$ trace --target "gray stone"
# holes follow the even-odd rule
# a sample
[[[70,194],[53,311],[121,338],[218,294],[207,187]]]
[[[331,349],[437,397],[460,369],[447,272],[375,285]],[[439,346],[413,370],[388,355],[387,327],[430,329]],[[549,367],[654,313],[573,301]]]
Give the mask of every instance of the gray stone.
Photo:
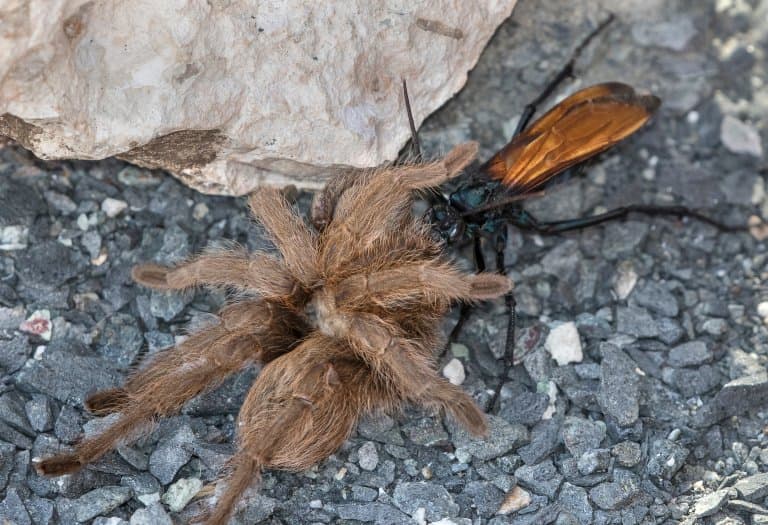
[[[683,367],[700,365],[711,360],[712,356],[711,352],[707,348],[706,342],[701,341],[692,341],[676,346],[670,350],[669,357],[667,361],[670,366],[675,367]]]
[[[8,520],[7,523],[15,525],[33,525],[28,512],[24,505],[20,496],[16,488],[9,488],[5,495],[5,499],[0,504],[0,517],[4,520]]]
[[[632,426],[639,417],[639,378],[635,370],[637,366],[625,353],[615,346],[607,343],[601,343],[600,348],[602,355],[600,389],[597,396],[598,402],[605,414],[611,416],[622,426]]]
[[[642,454],[640,444],[632,441],[623,441],[613,446],[611,450],[612,454],[616,457],[616,461],[619,466],[626,467],[633,467],[639,463],[642,457]]]
[[[130,519],[130,525],[174,525],[170,517],[159,502],[156,502],[142,509],[139,509],[133,513]]]
[[[352,498],[357,501],[370,502],[375,501],[378,496],[378,491],[375,489],[367,487],[357,485],[353,485],[351,489],[352,489]]]
[[[656,322],[647,310],[635,307],[619,307],[616,312],[617,318],[617,331],[626,334],[641,338],[650,338],[657,337],[659,333],[658,327]]]
[[[394,507],[383,503],[374,502],[362,504],[355,503],[336,505],[336,511],[339,517],[344,520],[354,520],[362,522],[373,522],[379,525],[404,525],[413,523],[413,521],[408,515],[404,514]]]
[[[38,495],[31,494],[24,502],[26,508],[32,520],[35,525],[46,525],[54,523],[54,513],[55,505],[51,500],[36,496]]]
[[[707,393],[719,386],[722,380],[722,376],[716,367],[709,365],[703,365],[695,369],[664,367],[662,370],[662,380],[672,387],[677,389],[684,397],[691,397]]]
[[[0,492],[4,489],[8,481],[9,476],[14,466],[13,462],[16,454],[16,447],[14,444],[0,441]]]
[[[622,469],[615,469],[614,472],[613,480],[602,483],[590,489],[589,494],[591,501],[604,510],[616,510],[625,508],[631,504],[641,493],[641,489],[639,480],[633,472]]]
[[[529,441],[529,433],[524,425],[508,423],[499,417],[492,415],[488,415],[488,437],[481,439],[473,438],[465,429],[456,427],[453,429],[453,439],[457,449],[462,448],[478,460],[485,461],[504,455],[518,448]]]
[[[249,525],[261,522],[273,514],[278,502],[276,499],[268,497],[262,494],[257,494],[247,497],[246,505],[242,512],[237,514],[232,521],[236,525]]]
[[[54,433],[58,439],[65,443],[72,444],[80,438],[83,430],[82,426],[84,419],[81,413],[70,405],[63,405],[61,409],[54,425]]]
[[[191,298],[190,294],[183,292],[169,292],[156,290],[152,290],[150,300],[150,311],[153,315],[166,321],[170,321],[183,310]]]
[[[22,334],[18,334],[9,340],[0,340],[0,369],[6,374],[10,374],[15,372],[22,368],[26,362],[28,357],[32,351],[32,348],[28,341],[28,337]]]
[[[603,238],[602,254],[609,260],[614,260],[621,256],[629,254],[644,241],[647,235],[649,226],[646,222],[636,221],[614,222],[608,223],[605,227],[605,234]]]
[[[33,186],[16,181],[5,176],[0,179],[0,226],[21,224],[30,225],[35,217],[46,212],[46,204]]]
[[[369,441],[360,447],[358,451],[358,463],[363,470],[370,471],[375,470],[379,460],[378,452],[374,443]]]
[[[529,489],[538,494],[544,495],[550,498],[554,497],[563,481],[563,476],[559,474],[552,461],[549,459],[535,465],[525,465],[519,468],[515,471],[515,475],[519,483],[524,487]]]
[[[669,345],[678,342],[684,336],[685,331],[681,325],[676,320],[668,318],[659,318],[656,322],[658,333],[658,339]]]
[[[396,506],[402,511],[410,516],[414,515],[419,508],[424,508],[426,512],[425,518],[429,521],[435,521],[456,516],[461,508],[454,502],[450,493],[443,487],[437,484],[422,482],[399,482],[394,490],[393,499]]]
[[[25,403],[25,413],[33,429],[39,432],[44,432],[53,429],[53,418],[51,404],[48,397],[40,394],[33,394],[32,399]]]
[[[728,499],[729,489],[721,489],[703,496],[696,501],[693,510],[693,516],[697,518],[701,518],[713,515],[720,510]]]
[[[729,416],[736,415],[756,407],[764,407],[768,401],[768,373],[763,372],[747,376],[728,382],[707,405],[694,416],[694,423],[700,427],[707,427]]]
[[[609,449],[595,449],[591,450],[587,450],[578,458],[577,467],[580,473],[586,476],[598,472],[604,472],[608,470],[611,460],[611,454]]]
[[[136,325],[133,317],[125,314],[116,314],[110,317],[99,337],[98,352],[106,359],[121,369],[129,368],[134,362],[144,343],[143,335]]]
[[[171,483],[179,470],[183,466],[188,462],[192,455],[191,447],[195,440],[194,433],[188,425],[183,425],[176,432],[160,441],[155,449],[150,456],[149,463],[149,470],[162,484],[167,485]]]
[[[498,415],[510,423],[517,423],[525,425],[532,425],[540,421],[543,413],[549,405],[549,397],[545,394],[526,390],[515,395],[506,402],[502,401],[502,407]]]
[[[68,215],[77,211],[77,204],[70,198],[66,195],[52,190],[44,191],[44,196],[49,206],[64,215]]]
[[[31,449],[33,442],[29,437],[4,422],[0,421],[0,440],[11,443],[17,447],[23,449]]]
[[[72,501],[72,508],[77,522],[84,522],[111,511],[124,503],[130,499],[132,495],[131,489],[127,487],[117,486],[108,486],[95,489]]]
[[[55,241],[47,241],[35,245],[26,250],[21,251],[18,256],[16,266],[19,277],[26,285],[56,287],[81,273],[86,266],[84,261],[75,250],[70,249]]]
[[[768,473],[759,473],[741,479],[735,483],[733,487],[737,490],[741,497],[752,502],[757,502],[768,496]]]
[[[32,437],[35,435],[35,431],[30,424],[27,418],[25,410],[25,400],[16,392],[9,392],[0,396],[0,421],[4,422],[11,427],[27,436]]]
[[[517,452],[526,464],[531,465],[541,462],[545,458],[554,452],[561,442],[560,433],[560,428],[562,424],[562,420],[557,418],[553,418],[548,420],[544,420],[536,424],[531,432],[530,443],[518,449]]]
[[[584,525],[588,525],[592,523],[593,511],[589,501],[587,492],[584,488],[573,485],[565,481],[562,486],[557,501],[563,511],[569,513],[574,516],[579,524]]]
[[[689,450],[677,442],[664,439],[656,440],[651,444],[646,470],[650,476],[670,480],[683,465],[690,452]]]
[[[491,483],[483,481],[470,481],[464,488],[460,496],[461,501],[468,501],[471,506],[482,517],[487,518],[491,517],[496,513],[504,499],[505,494]]]
[[[679,312],[679,308],[677,300],[664,284],[656,281],[645,281],[634,289],[630,297],[634,303],[664,317],[676,317]]]
[[[605,437],[606,433],[606,425],[599,421],[592,421],[585,419],[570,416],[565,418],[561,431],[563,443],[570,453],[576,458],[580,456],[590,449],[598,448]]]
[[[681,51],[685,49],[690,41],[697,33],[696,27],[689,16],[676,15],[671,18],[660,20],[637,22],[632,25],[631,32],[633,38],[639,45],[646,46],[662,47],[677,51]]]
[[[41,360],[30,360],[17,375],[17,382],[22,388],[26,387],[43,393],[65,403],[75,406],[82,406],[87,393],[113,387],[122,381],[122,377],[106,360],[93,356],[79,355],[54,348],[52,343],[43,354]],[[78,347],[77,343],[65,339],[60,345],[62,347],[69,346]],[[72,373],[75,369],[79,373]]]
[[[159,493],[162,487],[156,478],[147,472],[143,472],[139,474],[128,476],[123,476],[120,481],[121,485],[128,487],[132,490],[135,495],[144,495],[156,493]]]
[[[402,446],[404,442],[399,429],[396,427],[392,418],[384,414],[377,414],[364,417],[358,426],[357,431],[360,436],[370,440],[389,444]],[[414,438],[419,432],[414,429]]]

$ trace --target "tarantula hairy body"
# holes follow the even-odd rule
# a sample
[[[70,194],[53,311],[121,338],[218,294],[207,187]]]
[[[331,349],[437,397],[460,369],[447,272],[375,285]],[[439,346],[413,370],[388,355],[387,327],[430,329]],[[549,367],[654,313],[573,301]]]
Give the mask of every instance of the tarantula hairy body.
[[[432,354],[442,341],[438,323],[453,301],[479,301],[508,293],[512,283],[500,274],[466,274],[443,256],[441,244],[432,237],[428,226],[412,215],[412,192],[433,187],[458,174],[476,155],[477,145],[470,143],[454,148],[444,159],[431,163],[379,169],[353,177],[348,174],[334,178],[313,202],[313,231],[274,188],[256,191],[248,201],[253,214],[264,226],[282,257],[236,250],[208,252],[172,268],[149,264],[134,267],[133,276],[136,282],[154,289],[178,290],[201,285],[229,287],[237,293],[219,313],[220,323],[191,335],[175,347],[159,353],[121,387],[95,393],[86,399],[86,406],[95,415],[121,414],[109,428],[78,443],[73,450],[35,463],[43,475],[60,475],[75,472],[148,428],[154,419],[174,414],[189,399],[220,384],[226,377],[256,362],[265,364],[244,401],[237,423],[237,448],[219,485],[212,508],[203,518],[209,525],[224,525],[246,489],[257,483],[263,468],[303,471],[332,454],[350,434],[361,415],[373,411],[392,411],[408,402],[444,411],[477,436],[486,433],[485,417],[471,397],[436,373]]]

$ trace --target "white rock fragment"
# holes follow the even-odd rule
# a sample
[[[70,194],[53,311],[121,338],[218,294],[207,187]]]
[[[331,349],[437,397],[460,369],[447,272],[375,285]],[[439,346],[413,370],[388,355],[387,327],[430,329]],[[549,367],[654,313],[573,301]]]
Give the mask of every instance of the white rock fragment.
[[[619,300],[626,300],[636,286],[639,276],[630,262],[619,264],[614,279],[613,288],[616,295]]]
[[[723,119],[721,124],[720,135],[721,142],[729,151],[739,154],[749,154],[761,158],[763,154],[762,144],[760,136],[758,132],[752,125],[745,123],[738,119],[730,115],[726,115]]]
[[[201,202],[196,204],[193,209],[193,218],[198,221],[203,219],[208,213],[209,209],[206,204]]]
[[[39,336],[39,337],[45,341],[50,341],[52,336],[52,327],[50,310],[45,309],[35,311],[18,327],[21,331]]]
[[[394,159],[410,135],[401,92],[401,79],[407,79],[416,126],[461,88],[489,38],[511,12],[516,0],[427,0],[411,4],[357,0],[335,3],[288,0],[281,2],[211,2],[187,0],[164,2],[117,0],[29,0],[2,11],[13,30],[4,32],[0,47],[0,134],[9,135],[43,159],[66,158],[100,159],[114,154],[143,167],[167,169],[186,183],[206,193],[246,194],[263,183],[317,188],[338,165],[369,167]]]
[[[0,250],[9,251],[26,249],[29,231],[27,227],[18,225],[12,225],[0,228]]]
[[[760,302],[757,306],[757,312],[760,317],[764,318],[768,318],[768,301]]]
[[[466,375],[464,367],[460,359],[452,358],[445,366],[442,371],[443,376],[451,383],[455,385],[462,385],[466,378]]]
[[[113,218],[123,212],[128,206],[126,202],[121,200],[107,197],[102,203],[101,206],[102,211],[109,217]]]
[[[497,511],[497,514],[505,515],[513,513],[530,505],[532,499],[530,493],[519,486],[515,486],[511,491],[506,494],[505,498]]]
[[[152,504],[160,501],[160,492],[152,492],[154,493],[136,495],[136,497],[140,502],[146,506],[148,506]]]
[[[180,512],[203,487],[203,482],[197,478],[181,478],[169,487],[162,497],[162,502],[165,503],[172,512]]]
[[[554,327],[547,336],[545,346],[554,360],[557,362],[558,366],[563,366],[570,363],[580,363],[583,359],[583,354],[582,347],[578,331],[574,322],[567,322]]]

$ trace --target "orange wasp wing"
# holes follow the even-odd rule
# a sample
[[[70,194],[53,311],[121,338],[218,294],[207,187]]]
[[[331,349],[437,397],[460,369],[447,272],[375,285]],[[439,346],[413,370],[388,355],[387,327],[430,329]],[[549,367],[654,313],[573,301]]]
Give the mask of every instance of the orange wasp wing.
[[[647,121],[660,104],[660,100],[652,95],[638,95],[632,87],[622,83],[612,82],[591,86],[574,93],[555,106],[523,132],[515,137],[483,166],[483,170],[516,193],[526,193],[536,189],[555,175],[609,148],[633,133]]]

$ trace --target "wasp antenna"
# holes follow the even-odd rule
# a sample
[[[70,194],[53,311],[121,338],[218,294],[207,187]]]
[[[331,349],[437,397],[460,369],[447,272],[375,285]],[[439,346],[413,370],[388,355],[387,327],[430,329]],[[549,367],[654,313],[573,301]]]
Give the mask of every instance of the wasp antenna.
[[[419,161],[422,157],[421,148],[417,130],[415,124],[410,103],[406,80],[403,77],[402,82],[404,100],[411,133],[411,146],[414,152],[415,160]]]

